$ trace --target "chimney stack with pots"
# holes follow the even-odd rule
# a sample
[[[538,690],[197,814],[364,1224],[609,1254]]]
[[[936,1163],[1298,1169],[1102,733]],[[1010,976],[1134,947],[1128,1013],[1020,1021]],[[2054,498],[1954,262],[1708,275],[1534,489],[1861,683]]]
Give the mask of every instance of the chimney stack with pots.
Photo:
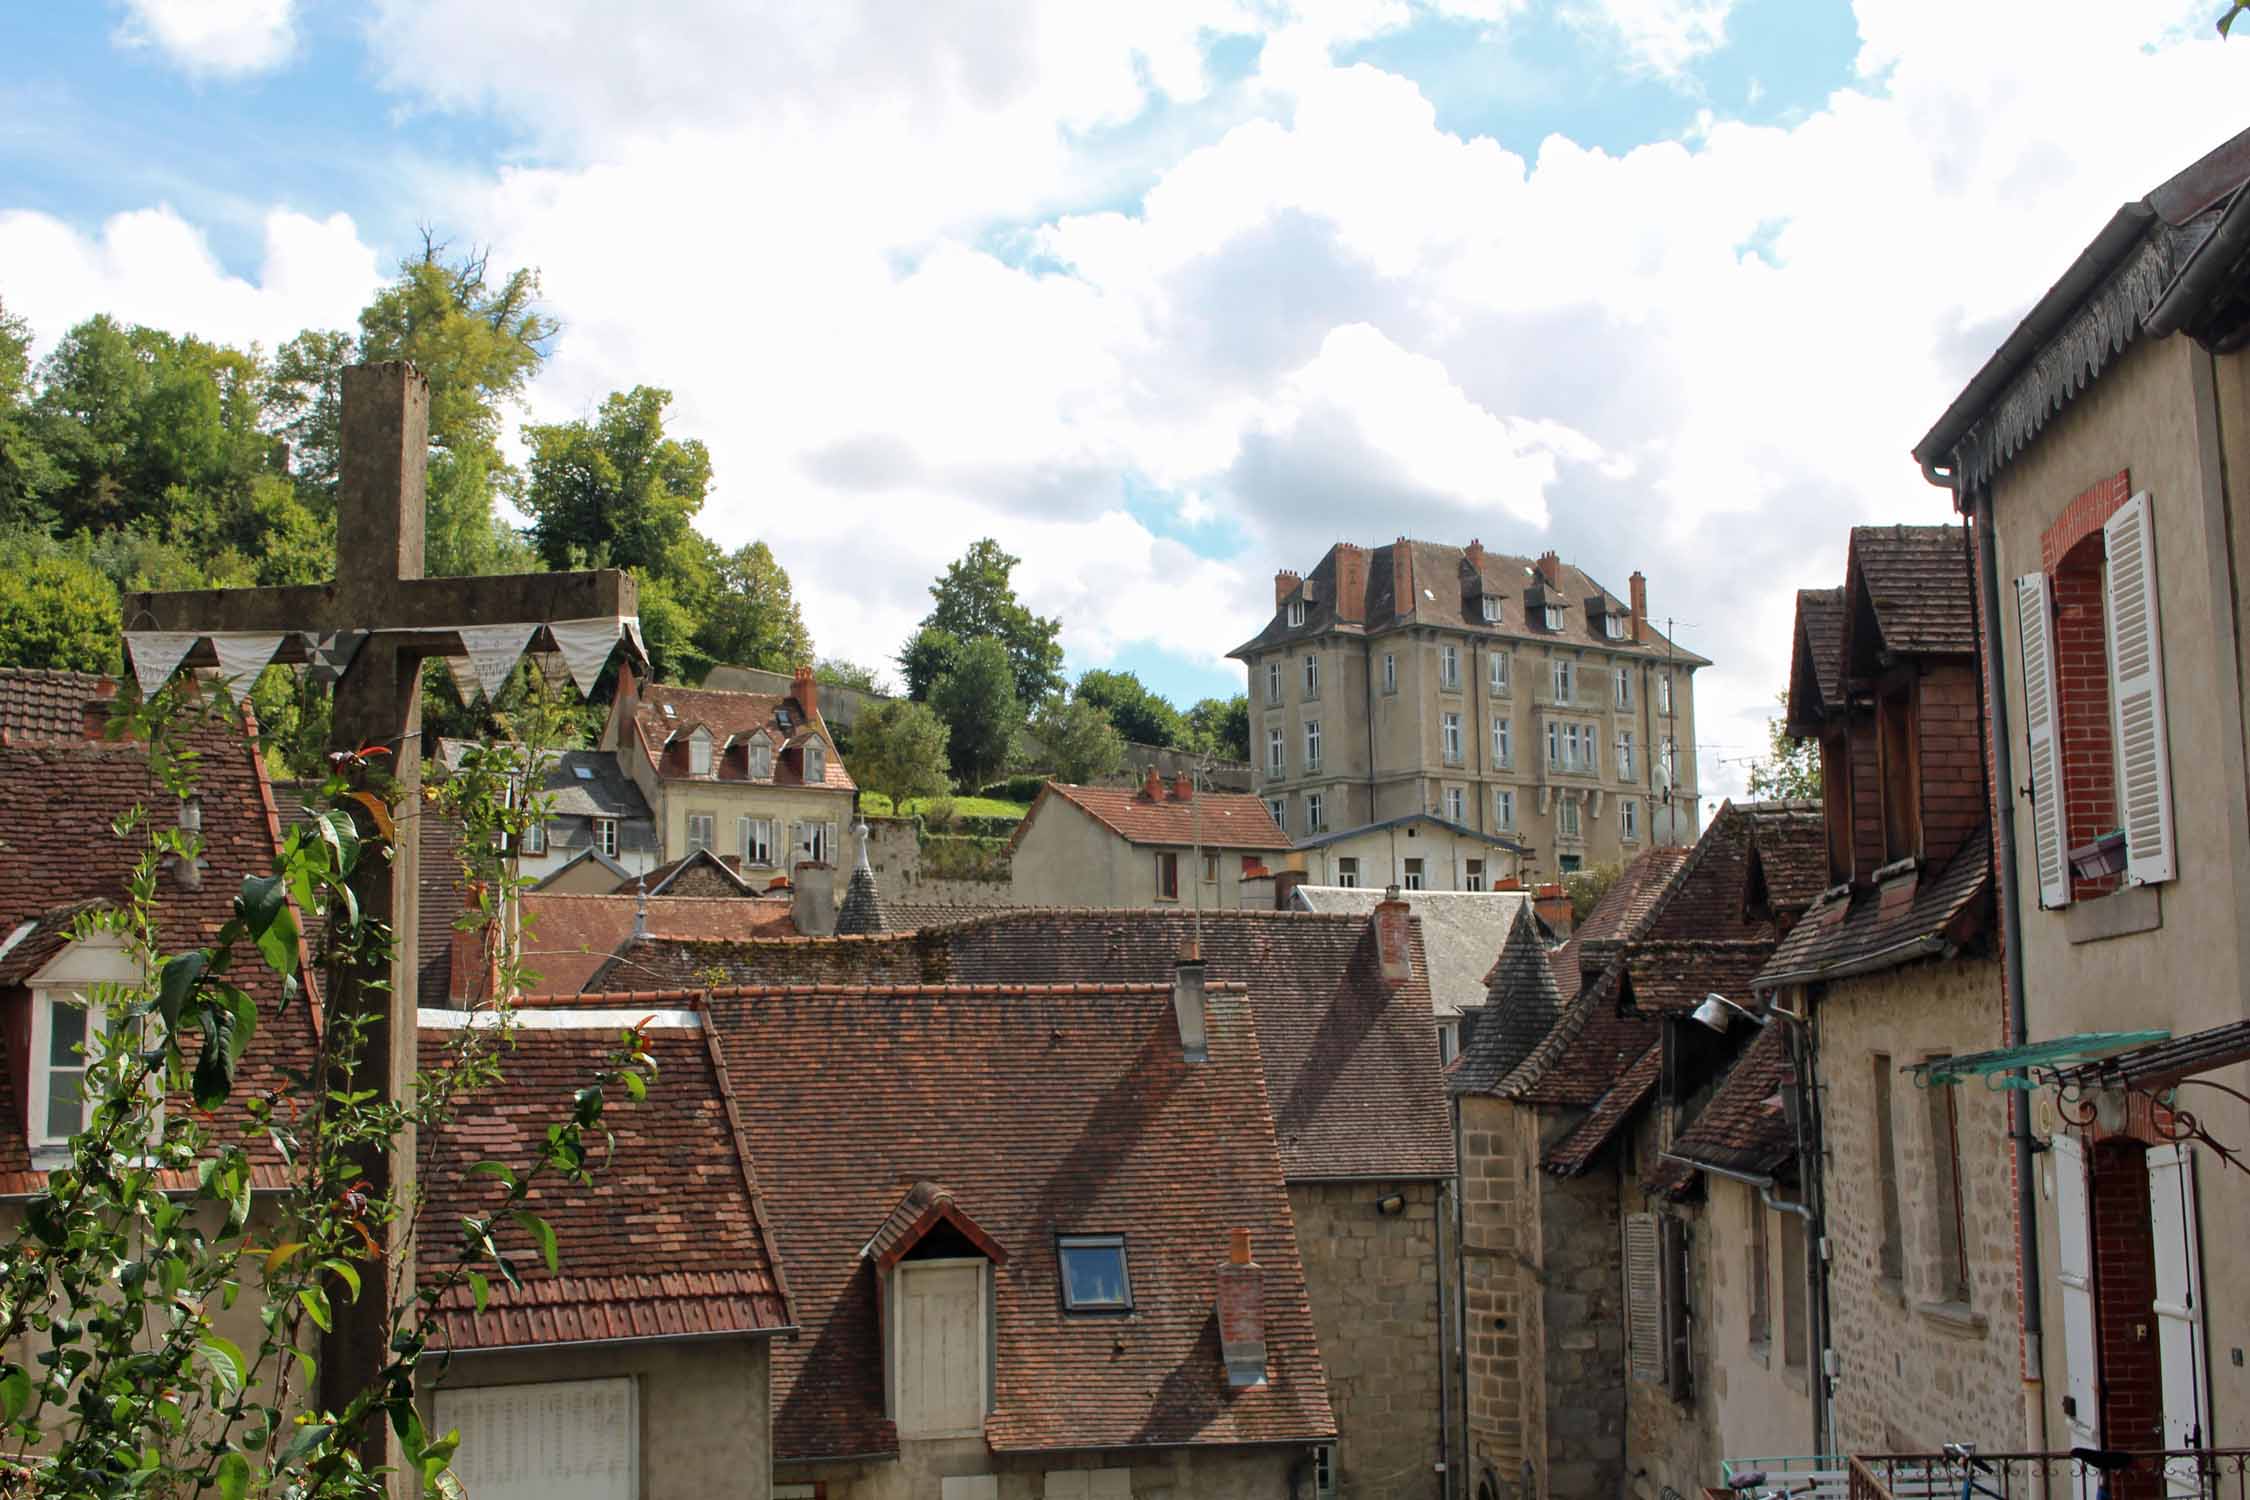
[[[1278,570],[1275,576],[1275,604],[1277,608],[1287,602],[1301,582],[1301,575],[1289,570]]]
[[[1191,775],[1183,771],[1175,775],[1172,785],[1172,795],[1175,800],[1182,801],[1192,800],[1193,792],[1193,784]]]
[[[1562,582],[1560,558],[1555,551],[1550,550],[1541,554],[1536,561],[1536,568],[1540,577],[1548,587],[1560,590]]]
[[[810,722],[819,717],[818,684],[811,667],[800,664],[793,672],[792,693],[806,721]]]
[[[1175,972],[1174,999],[1175,1015],[1185,1060],[1191,1063],[1208,1062],[1207,1018],[1204,965],[1197,940],[1192,936],[1183,943]]]
[[[1464,550],[1464,556],[1471,569],[1481,575],[1485,552],[1479,539],[1472,538]]]
[[[1145,772],[1141,794],[1146,800],[1153,802],[1163,800],[1165,793],[1165,786],[1160,771],[1152,764]]]
[[[1223,1359],[1229,1387],[1239,1389],[1262,1385],[1266,1379],[1266,1347],[1264,1335],[1262,1269],[1252,1258],[1251,1236],[1246,1227],[1232,1230],[1228,1258],[1218,1267],[1216,1303]]]
[[[1385,899],[1376,906],[1371,920],[1378,953],[1381,978],[1386,988],[1397,991],[1412,979],[1411,908],[1400,897],[1399,887],[1393,885],[1387,889]]]
[[[1637,643],[1643,642],[1647,615],[1646,579],[1642,572],[1636,570],[1630,575],[1629,588],[1631,615],[1631,639]]]

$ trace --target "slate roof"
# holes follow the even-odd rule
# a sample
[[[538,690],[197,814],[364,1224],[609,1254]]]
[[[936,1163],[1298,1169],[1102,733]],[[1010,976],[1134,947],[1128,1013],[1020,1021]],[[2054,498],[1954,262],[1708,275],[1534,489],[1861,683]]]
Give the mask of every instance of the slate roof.
[[[1842,666],[1845,600],[1845,588],[1799,589],[1794,623],[1790,691],[1784,717],[1791,733],[1801,735],[1816,734],[1824,714],[1841,710],[1846,706]]]
[[[77,742],[86,740],[87,705],[98,699],[115,695],[116,681],[89,673],[51,669],[0,668],[0,745]]]
[[[1499,1086],[1557,1026],[1563,1008],[1537,919],[1528,901],[1520,902],[1497,963],[1492,967],[1484,1010],[1468,1042],[1449,1067],[1448,1088],[1457,1093],[1500,1092]]]
[[[65,910],[99,902],[122,903],[141,839],[116,836],[112,825],[138,806],[169,821],[172,801],[150,767],[145,745],[77,740],[0,745],[0,939],[33,921],[48,947]],[[159,945],[167,953],[208,944],[230,918],[243,876],[269,871],[282,834],[257,742],[216,713],[188,732],[188,743],[203,754],[198,773],[205,853],[201,887],[187,891],[169,866],[159,878],[156,912]],[[317,1043],[317,996],[299,999],[284,1012],[279,979],[263,963],[244,963],[232,975],[259,1006],[261,1025],[238,1074],[235,1097],[218,1112],[218,1130],[229,1136],[248,1123],[242,1099],[284,1087],[284,1071],[309,1068]],[[0,1095],[0,1196],[40,1191],[45,1173],[32,1169],[22,1109],[11,1078]],[[261,1136],[250,1143],[256,1186],[279,1187],[284,1171]],[[0,669],[0,690],[21,677],[50,678]]]
[[[861,935],[879,933],[889,929],[879,890],[871,870],[863,860],[855,866],[837,915],[836,932],[843,935]]]
[[[1661,1079],[1662,1043],[1654,1041],[1618,1075],[1616,1082],[1596,1100],[1592,1109],[1577,1127],[1547,1151],[1542,1160],[1543,1169],[1560,1176],[1578,1176],[1587,1169],[1620,1125],[1643,1103]]]
[[[1710,665],[1708,660],[1668,642],[1652,625],[1644,625],[1643,641],[1609,640],[1585,604],[1593,596],[1616,597],[1575,565],[1561,564],[1559,586],[1548,591],[1539,580],[1532,557],[1483,552],[1481,566],[1473,566],[1464,547],[1403,539],[1366,550],[1366,582],[1358,609],[1339,617],[1336,594],[1337,547],[1332,547],[1302,582],[1311,586],[1303,626],[1287,625],[1286,599],[1278,601],[1271,620],[1260,633],[1228,654],[1238,658],[1336,631],[1367,636],[1414,626],[1437,626],[1498,638],[1598,647],[1605,651],[1667,659],[1684,669]],[[1526,597],[1537,592],[1564,606],[1559,632],[1526,625]],[[1494,625],[1484,622],[1480,600],[1487,592],[1502,600],[1502,619]],[[1401,599],[1397,584],[1400,549],[1404,549],[1409,592]],[[1306,595],[1301,584],[1292,597]]]
[[[1521,912],[1532,910],[1532,898],[1525,892],[1459,892],[1401,891],[1398,898],[1409,906],[1419,925],[1429,972],[1432,1008],[1438,1018],[1450,1018],[1486,1003],[1489,980]],[[1385,898],[1384,889],[1299,886],[1293,897],[1302,910],[1369,917]]]
[[[1990,919],[1992,854],[1989,824],[1970,836],[1943,867],[1910,872],[1881,887],[1843,890],[1805,913],[1752,981],[1758,989],[1833,979],[1895,967],[1942,952],[1948,944],[1962,944],[1983,933]],[[1911,896],[1894,888],[1898,879],[1913,882]],[[1884,911],[1886,889],[1890,889],[1890,912]]]
[[[884,1412],[876,1269],[863,1253],[914,1182],[944,1183],[1009,1257],[994,1273],[995,1400],[983,1434],[995,1452],[1324,1441],[1335,1430],[1264,1089],[1257,1031],[1241,986],[1221,983],[1208,992],[1209,1062],[1187,1063],[1178,1040],[1169,985],[1046,988],[1026,985],[718,991],[710,1009],[731,1073],[742,1082],[744,1128],[778,1223],[803,1336],[773,1346],[773,1443],[781,1461],[895,1452],[898,1438]],[[1235,1392],[1226,1386],[1213,1301],[1216,1271],[1235,1228],[1248,1229],[1263,1277],[1268,1382]],[[1068,1231],[1128,1233],[1135,1312],[1129,1320],[1074,1318],[1062,1311],[1054,1237]]]
[[[462,1350],[719,1334],[769,1334],[793,1325],[788,1290],[722,1064],[701,1025],[649,1027],[645,1038],[660,1072],[641,1101],[617,1087],[607,1091],[603,1121],[614,1140],[593,1184],[534,1188],[529,1206],[555,1229],[561,1272],[552,1275],[528,1232],[510,1222],[495,1233],[524,1285],[520,1292],[493,1275],[486,1309],[479,1315],[466,1284],[446,1293],[433,1313],[440,1343]],[[588,1025],[568,1028],[521,1026],[502,1048],[500,1082],[464,1095],[448,1120],[419,1134],[419,1174],[428,1196],[427,1245],[416,1266],[425,1289],[442,1280],[460,1218],[484,1214],[506,1194],[495,1180],[466,1172],[477,1161],[494,1160],[521,1166],[539,1159],[548,1125],[568,1115],[572,1099],[620,1044],[619,1027]],[[455,1031],[425,1026],[420,1035],[422,1065],[436,1071],[448,1065]]]
[[[622,821],[653,822],[653,816],[638,786],[627,776],[615,752],[596,749],[554,749],[542,753],[541,792],[549,798],[551,814],[557,817],[613,818]],[[439,742],[438,758],[447,769],[457,768],[465,751],[481,747],[479,742],[443,737]]]
[[[1768,1101],[1791,1085],[1792,1075],[1785,1020],[1774,1020],[1757,1034],[1695,1117],[1671,1143],[1669,1156],[1750,1176],[1771,1176],[1794,1160],[1794,1138],[1785,1109]],[[1690,1189],[1694,1173],[1677,1162],[1661,1161],[1644,1179],[1644,1185],[1676,1197]]]
[[[950,925],[986,916],[1006,914],[1023,908],[1017,902],[925,902],[903,901],[885,897],[881,903],[886,932],[910,932],[926,927]]]
[[[808,717],[794,696],[693,689],[646,681],[635,685],[631,701],[613,710],[612,729],[623,715],[637,732],[637,746],[620,737],[616,746],[618,754],[644,754],[652,770],[664,780],[690,780],[686,732],[699,724],[713,731],[715,779],[724,782],[803,787],[801,746],[807,741]],[[749,775],[748,739],[763,730],[774,748],[771,775],[760,779]],[[832,790],[854,791],[855,784],[831,741],[818,784]]]
[[[576,994],[632,934],[641,903],[637,896],[533,892],[518,897],[527,929],[522,963],[534,975],[527,986],[542,995]],[[661,938],[728,940],[750,936],[795,936],[792,904],[788,900],[657,896],[646,900],[648,933]]]
[[[629,875],[618,883],[614,894],[637,894],[645,890],[650,896],[664,894],[680,877],[694,870],[707,878],[698,882],[698,895],[707,895],[713,889],[731,890],[746,898],[760,895],[760,884],[741,872],[739,856],[721,855],[709,849],[699,849],[638,875]]]
[[[1235,910],[1201,913],[1201,950],[1209,983],[1247,983],[1256,1020],[1271,1114],[1279,1131],[1283,1167],[1290,1179],[1433,1178],[1451,1174],[1454,1161],[1448,1110],[1438,1073],[1427,969],[1418,922],[1414,926],[1412,979],[1396,992],[1384,988],[1369,921],[1359,916]],[[886,936],[715,943],[643,942],[626,950],[631,962],[597,975],[592,987],[617,992],[654,987],[698,988],[711,976],[729,984],[854,983],[1171,984],[1179,954],[1196,926],[1193,914],[1147,908],[1093,909],[1014,908],[983,918]]]
[[[1052,798],[1069,803],[1127,842],[1139,845],[1188,847],[1199,842],[1206,850],[1288,850],[1292,843],[1261,799],[1248,793],[1199,790],[1190,798],[1177,798],[1168,790],[1153,799],[1143,787],[1080,786],[1050,781],[1044,785],[1011,839],[1010,848],[1019,846]]]
[[[1976,649],[1973,594],[1960,530],[1952,526],[1890,526],[1852,528],[1847,566],[1847,596],[1864,591],[1880,634],[1880,648],[1901,655],[1971,655]],[[1846,669],[1861,670],[1871,643],[1857,639],[1857,621],[1847,614],[1844,640]]]

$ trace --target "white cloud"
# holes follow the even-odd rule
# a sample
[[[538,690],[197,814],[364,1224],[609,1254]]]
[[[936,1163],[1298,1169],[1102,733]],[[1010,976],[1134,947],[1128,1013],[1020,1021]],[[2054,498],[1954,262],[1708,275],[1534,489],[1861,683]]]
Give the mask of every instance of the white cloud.
[[[1568,6],[1567,13],[1575,24],[1604,42],[1618,42],[1635,68],[1661,76],[1676,77],[1698,58],[1723,46],[1726,39],[1726,22],[1737,0],[1585,0]]]
[[[118,40],[129,47],[155,46],[175,64],[192,73],[242,75],[270,70],[288,59],[295,47],[294,0],[124,0],[126,14],[117,31]]]

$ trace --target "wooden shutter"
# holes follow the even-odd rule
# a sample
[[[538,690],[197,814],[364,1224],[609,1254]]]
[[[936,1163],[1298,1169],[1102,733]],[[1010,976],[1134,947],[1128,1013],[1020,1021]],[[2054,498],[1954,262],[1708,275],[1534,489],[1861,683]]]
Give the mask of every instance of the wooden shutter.
[[[2041,907],[2051,909],[2068,905],[2070,892],[2052,608],[2048,578],[2042,573],[2032,573],[2016,580],[2029,771],[2033,798],[2032,833]]]
[[[2203,1327],[2198,1225],[2193,1151],[2185,1145],[2150,1148],[2147,1157],[2150,1188],[2150,1223],[2156,1282],[2154,1302],[2159,1347],[2165,1449],[2195,1449],[2208,1445],[2208,1386]],[[2192,1463],[2167,1474],[2167,1492],[2173,1496],[2197,1496],[2201,1489]]]
[[[2071,1446],[2100,1447],[2101,1425],[2092,1278],[2092,1247],[2087,1166],[2083,1145],[2077,1137],[2059,1131],[2052,1140],[2058,1245],[2057,1281],[2061,1290],[2066,1377],[2065,1406]]]
[[[2145,492],[2130,499],[2104,524],[2106,559],[2104,610],[2113,708],[2120,813],[2127,838],[2127,880],[2135,884],[2171,880],[2176,870],[2151,499]]]
[[[1686,1225],[1680,1220],[1666,1214],[1659,1217],[1663,1279],[1662,1292],[1666,1362],[1665,1387],[1676,1397],[1685,1399],[1691,1391],[1691,1336],[1689,1312],[1689,1284]]]
[[[1640,1213],[1625,1216],[1623,1254],[1626,1287],[1628,1363],[1633,1378],[1653,1382],[1661,1381],[1664,1376],[1661,1281],[1656,1215]]]

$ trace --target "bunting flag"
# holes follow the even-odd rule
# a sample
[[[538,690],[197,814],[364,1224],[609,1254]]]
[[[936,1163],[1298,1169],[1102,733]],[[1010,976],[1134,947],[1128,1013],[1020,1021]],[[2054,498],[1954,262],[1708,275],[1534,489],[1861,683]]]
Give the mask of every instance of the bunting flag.
[[[629,621],[627,617],[614,616],[548,623],[547,627],[563,657],[572,678],[583,697],[590,697],[601,672],[617,642],[630,624],[637,638],[637,621]]]
[[[444,661],[464,707],[473,707],[477,700],[481,684],[471,660],[464,656],[446,656]]]
[[[468,653],[467,659],[474,677],[488,699],[496,695],[505,684],[533,634],[539,627],[535,624],[504,624],[460,627],[458,633]],[[458,668],[459,658],[450,658],[451,662]]]
[[[361,629],[332,632],[301,632],[307,658],[306,675],[315,684],[332,686],[339,682],[370,633]]]
[[[209,634],[222,684],[232,700],[239,703],[249,690],[259,673],[269,664],[285,638],[284,633],[225,632]]]
[[[179,665],[201,636],[199,632],[127,631],[124,636],[144,699],[153,698],[178,669]]]

